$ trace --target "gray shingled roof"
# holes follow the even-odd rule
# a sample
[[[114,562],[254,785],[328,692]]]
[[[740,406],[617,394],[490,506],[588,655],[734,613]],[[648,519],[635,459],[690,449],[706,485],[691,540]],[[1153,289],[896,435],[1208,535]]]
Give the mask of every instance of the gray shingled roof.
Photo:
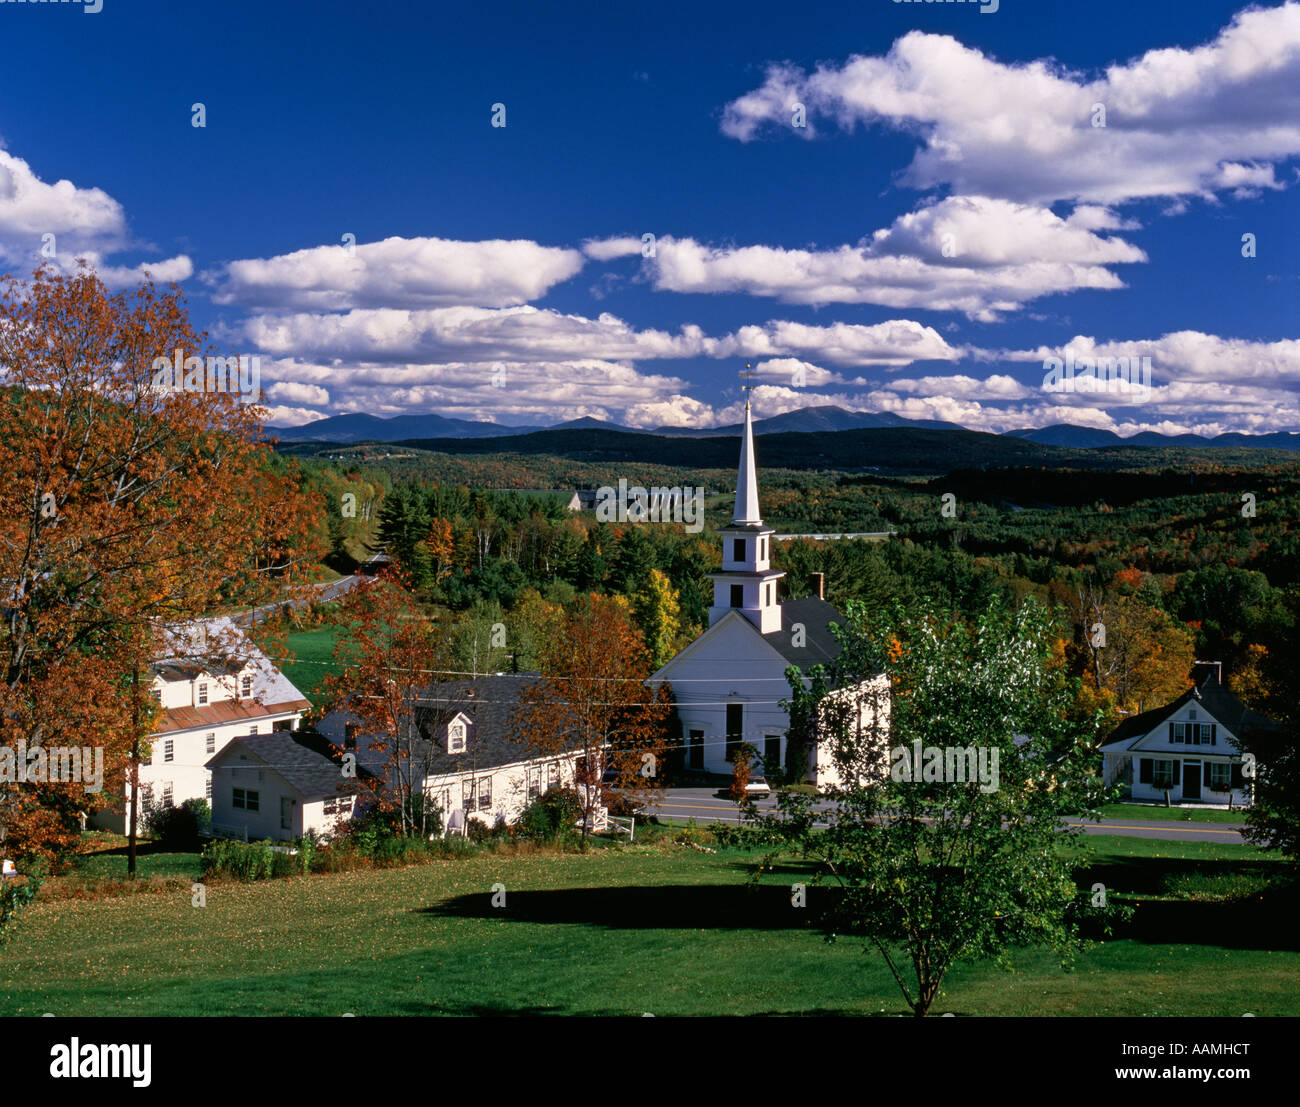
[[[305,798],[328,796],[352,790],[355,782],[343,777],[338,757],[331,757],[329,744],[312,731],[297,732],[282,730],[263,735],[243,736],[234,740],[206,763],[208,768],[239,762],[241,751],[251,754],[279,774]]]
[[[511,731],[510,718],[519,703],[521,691],[541,678],[537,673],[482,676],[475,679],[431,684],[422,694],[422,706],[416,710],[416,723],[421,736],[412,752],[422,766],[428,764],[430,773],[438,775],[496,767],[535,758],[538,754],[525,743],[516,740]],[[316,728],[327,740],[341,747],[345,741],[347,723],[358,721],[356,715],[339,708],[322,718]],[[463,712],[472,720],[464,753],[447,753],[444,725],[459,712]],[[373,751],[362,737],[357,738],[358,763],[377,773],[383,772],[388,756]]]
[[[830,631],[830,623],[835,622],[846,625],[846,617],[829,603],[815,596],[792,600],[781,602],[782,628],[763,635],[764,639],[785,658],[805,671],[817,664],[825,664],[835,659],[841,651],[840,644]],[[804,646],[794,647],[792,629],[795,624],[802,624],[805,631]]]
[[[1173,702],[1128,718],[1116,727],[1102,744],[1102,748],[1117,746],[1127,748],[1134,741],[1150,732],[1166,718],[1194,699],[1205,712],[1231,733],[1240,736],[1255,731],[1277,731],[1281,729],[1276,722],[1248,708],[1211,673],[1202,680],[1201,684],[1190,689]]]

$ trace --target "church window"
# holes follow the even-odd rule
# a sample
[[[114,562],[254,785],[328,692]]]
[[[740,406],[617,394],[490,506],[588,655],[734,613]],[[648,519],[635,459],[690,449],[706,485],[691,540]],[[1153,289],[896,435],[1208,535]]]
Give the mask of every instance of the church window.
[[[733,539],[733,560],[740,562],[745,561],[745,539]]]
[[[743,739],[743,703],[727,703],[726,708],[726,728],[725,759],[730,762],[734,761],[736,752]]]
[[[743,585],[730,585],[730,607],[743,607]]]

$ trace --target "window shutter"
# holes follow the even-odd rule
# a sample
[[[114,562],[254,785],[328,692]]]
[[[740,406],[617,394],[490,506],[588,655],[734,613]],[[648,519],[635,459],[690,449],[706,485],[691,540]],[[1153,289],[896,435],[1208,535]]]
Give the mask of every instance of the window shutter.
[[[1210,729],[1210,744],[1213,746],[1217,744],[1217,724],[1211,724]]]
[[[1139,783],[1152,783],[1153,779],[1153,764],[1151,760],[1146,758],[1139,758]]]
[[[1175,733],[1175,724],[1171,721],[1169,724],[1169,742],[1172,744],[1176,742]]]
[[[1177,759],[1172,761],[1172,782],[1173,786],[1178,786],[1180,782],[1181,761]]]
[[[1207,761],[1204,763],[1203,770],[1203,781],[1206,788],[1210,787],[1211,783],[1211,763]]]

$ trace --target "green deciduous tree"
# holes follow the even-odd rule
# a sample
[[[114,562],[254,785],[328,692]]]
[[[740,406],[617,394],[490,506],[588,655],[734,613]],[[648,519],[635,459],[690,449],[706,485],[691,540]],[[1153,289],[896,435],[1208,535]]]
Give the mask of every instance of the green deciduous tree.
[[[1088,902],[1072,880],[1071,864],[1059,847],[1070,832],[1060,818],[1090,809],[1099,792],[1092,748],[1097,726],[1070,721],[1074,693],[1053,650],[1050,620],[1032,601],[1014,611],[994,602],[969,624],[958,615],[932,610],[920,618],[865,622],[861,605],[849,604],[849,627],[839,629],[844,649],[836,663],[803,674],[791,669],[793,729],[814,730],[816,739],[830,750],[843,785],[829,789],[830,811],[819,810],[806,796],[782,795],[778,814],[756,818],[760,835],[785,848],[794,843],[843,890],[825,921],[832,933],[863,936],[885,960],[911,1010],[919,1017],[931,1010],[948,970],[958,961],[1005,960],[1014,946],[1049,945],[1067,962],[1080,945],[1079,924]],[[880,683],[867,679],[883,671],[889,680],[889,711],[881,712]],[[827,830],[814,829],[814,820],[828,820]]]

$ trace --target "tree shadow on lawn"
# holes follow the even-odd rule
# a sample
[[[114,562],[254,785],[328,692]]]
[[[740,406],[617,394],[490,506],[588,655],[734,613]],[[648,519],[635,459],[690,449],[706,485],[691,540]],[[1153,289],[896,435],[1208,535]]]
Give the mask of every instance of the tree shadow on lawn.
[[[1300,929],[1294,923],[1300,904],[1300,886],[1284,878],[1284,866],[1274,862],[1253,863],[1213,860],[1136,858],[1128,861],[1086,864],[1075,870],[1075,881],[1086,890],[1097,882],[1134,909],[1131,919],[1117,924],[1110,937],[1160,945],[1179,944],[1203,945],[1234,949],[1300,951]],[[1085,922],[1085,934],[1090,937],[1100,936]]]
[[[1083,859],[1074,868],[1075,881],[1083,888],[1097,882],[1104,884],[1109,891],[1135,895],[1155,895],[1164,893],[1171,878],[1188,877],[1258,876],[1262,881],[1284,875],[1285,867],[1281,862],[1136,857],[1124,859],[1109,859],[1099,862]]]
[[[496,908],[491,890],[455,897],[413,910],[437,918],[457,918],[550,925],[571,924],[618,930],[820,931],[833,913],[828,910],[841,901],[839,888],[807,884],[805,907],[793,906],[790,887],[782,884],[753,885],[723,884],[609,887],[507,891],[505,905]],[[1130,919],[1115,925],[1110,940],[1128,939],[1151,945],[1203,945],[1229,949],[1300,950],[1300,930],[1294,923],[1300,899],[1296,885],[1274,884],[1248,895],[1230,899],[1143,899],[1145,895],[1165,894],[1162,882],[1141,881],[1150,891],[1134,890],[1125,865],[1085,868],[1075,874],[1082,890],[1099,881],[1135,911]],[[1239,871],[1231,862],[1170,862],[1170,870],[1209,875]],[[1085,915],[1084,936],[1101,937]],[[1109,883],[1103,878],[1122,868],[1126,872]],[[840,933],[852,933],[848,925]]]
[[[828,907],[835,889],[807,887],[805,907],[793,907],[791,890],[786,885],[728,885],[644,886],[508,891],[504,906],[494,907],[491,891],[456,897],[416,910],[420,913],[443,918],[469,918],[543,924],[575,924],[617,929],[805,930],[814,925]]]
[[[1132,940],[1153,945],[1200,945],[1242,950],[1300,951],[1300,935],[1295,924],[1295,894],[1280,894],[1280,890],[1270,889],[1259,896],[1227,901],[1150,900],[1135,904],[1132,919],[1116,926],[1111,938]]]
[[[805,861],[788,859],[763,868],[764,874],[789,876],[804,881],[810,881],[820,873],[825,874],[827,870],[823,863],[811,860]],[[747,874],[753,872],[756,862],[737,860],[725,863],[727,869]]]
[[[170,854],[192,852],[198,852],[198,849],[186,849],[177,846],[151,840],[137,842],[137,857],[142,858],[157,854]],[[74,855],[75,859],[98,857],[129,857],[129,846],[124,844],[119,846],[112,846],[88,851]]]

